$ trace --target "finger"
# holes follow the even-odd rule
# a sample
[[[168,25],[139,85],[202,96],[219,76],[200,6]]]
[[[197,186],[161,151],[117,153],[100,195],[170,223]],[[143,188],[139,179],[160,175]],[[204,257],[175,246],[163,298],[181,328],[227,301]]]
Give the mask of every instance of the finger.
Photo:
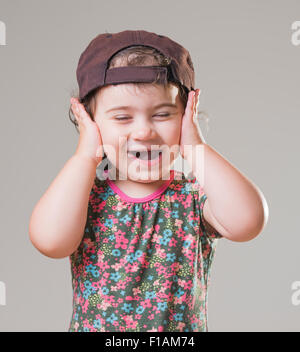
[[[76,119],[77,124],[79,125],[81,121],[81,119],[78,106],[76,100],[73,98],[71,98],[71,106],[72,112]]]
[[[197,91],[197,96],[195,98],[195,117],[199,116],[198,115],[199,110],[200,98],[201,91],[199,88]]]
[[[71,106],[72,111],[74,115],[78,115],[78,109],[77,100],[75,98],[71,98],[70,100]]]
[[[78,114],[81,121],[81,122],[86,123],[90,123],[88,122],[92,121],[92,120],[90,116],[87,112],[84,106],[76,99],[75,98],[75,103],[77,107]]]
[[[196,104],[196,108],[198,112],[198,108],[200,101],[200,95],[202,91],[199,89],[197,91]]]
[[[198,100],[200,92],[200,90],[198,89],[194,91],[193,92],[191,100],[192,99],[191,117],[193,121],[195,121],[197,116],[198,104]]]
[[[198,101],[199,93],[199,89],[198,89],[194,91],[193,102],[193,106],[195,112],[196,110],[196,109]]]
[[[194,116],[195,106],[194,102],[196,101],[194,100],[196,92],[194,91],[190,91],[188,95],[188,99],[185,111],[184,118],[184,119],[193,120]]]
[[[194,99],[195,91],[190,91],[192,92],[189,92],[187,105],[186,108],[186,113],[187,111],[188,115],[191,115],[193,113],[194,109]]]

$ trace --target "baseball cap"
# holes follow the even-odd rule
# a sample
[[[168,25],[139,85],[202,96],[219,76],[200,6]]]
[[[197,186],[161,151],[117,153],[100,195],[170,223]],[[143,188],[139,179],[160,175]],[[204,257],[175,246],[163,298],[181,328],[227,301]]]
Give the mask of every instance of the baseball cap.
[[[81,100],[89,94],[94,89],[107,85],[125,83],[143,82],[145,83],[155,81],[159,72],[157,83],[166,83],[169,81],[182,85],[187,92],[194,90],[195,80],[194,69],[190,54],[183,46],[166,36],[143,30],[127,30],[117,33],[106,33],[97,35],[89,44],[80,56],[76,72],[77,80],[79,88],[79,97]],[[130,46],[136,46],[142,45],[154,48],[166,56],[171,60],[170,64],[166,66],[128,66],[116,67],[108,69],[110,60],[117,52]]]

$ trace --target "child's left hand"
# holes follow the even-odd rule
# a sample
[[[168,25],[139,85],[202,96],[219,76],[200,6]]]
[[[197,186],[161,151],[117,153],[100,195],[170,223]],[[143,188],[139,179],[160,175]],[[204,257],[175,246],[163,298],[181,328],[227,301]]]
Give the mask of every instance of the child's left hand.
[[[184,146],[187,145],[192,146],[192,147],[205,142],[199,125],[197,121],[198,107],[199,103],[198,99],[201,92],[199,88],[194,91],[189,92],[187,105],[186,106],[185,112],[182,118],[181,130],[180,141],[180,152],[183,159],[187,159],[188,155],[184,155]],[[186,148],[186,154],[190,149]]]

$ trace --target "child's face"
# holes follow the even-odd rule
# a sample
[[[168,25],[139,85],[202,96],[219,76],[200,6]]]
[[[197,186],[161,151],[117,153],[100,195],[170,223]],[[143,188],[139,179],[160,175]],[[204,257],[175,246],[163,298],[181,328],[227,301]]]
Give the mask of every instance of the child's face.
[[[102,88],[96,98],[96,108],[94,118],[100,130],[105,153],[110,161],[117,169],[117,175],[122,174],[125,179],[134,179],[136,181],[147,183],[159,179],[170,170],[170,166],[178,156],[181,128],[181,121],[185,110],[178,94],[178,88],[174,85],[170,85],[165,90],[164,86],[151,84],[142,89],[137,88],[132,84],[120,84],[115,86],[111,85]],[[163,156],[160,162],[153,166],[129,156],[127,150],[141,150],[141,147],[156,149],[163,149]],[[164,106],[156,108],[154,107],[163,103],[173,104],[175,107]],[[110,111],[109,110],[123,106],[128,106],[128,108],[120,108]]]

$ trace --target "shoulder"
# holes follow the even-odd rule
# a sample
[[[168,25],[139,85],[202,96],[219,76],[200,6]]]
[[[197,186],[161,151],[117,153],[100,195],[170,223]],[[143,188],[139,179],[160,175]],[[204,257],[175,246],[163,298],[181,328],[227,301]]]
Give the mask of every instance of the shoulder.
[[[206,234],[210,237],[215,237],[219,238],[223,236],[226,232],[226,231],[219,223],[213,215],[211,210],[207,196],[205,193],[203,188],[193,174],[192,172],[187,176],[186,180],[197,200],[198,205],[200,210],[200,219],[204,227]]]
[[[173,183],[177,185],[181,185],[187,191],[198,193],[199,191],[200,186],[195,178],[192,173],[185,174],[183,171],[175,170],[174,171],[174,178]]]

